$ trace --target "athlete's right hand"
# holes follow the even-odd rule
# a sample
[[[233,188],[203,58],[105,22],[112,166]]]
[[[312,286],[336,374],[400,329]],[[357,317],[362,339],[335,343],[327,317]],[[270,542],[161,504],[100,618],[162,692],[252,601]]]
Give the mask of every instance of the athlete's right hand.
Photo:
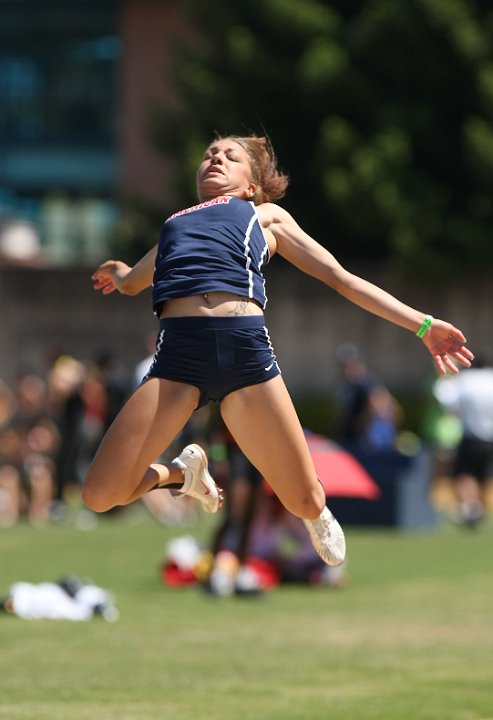
[[[93,274],[92,277],[94,284],[93,286],[95,290],[101,290],[103,295],[110,294],[116,290],[123,294],[125,293],[124,284],[125,277],[131,272],[131,267],[121,261],[113,260],[108,260],[101,264]]]

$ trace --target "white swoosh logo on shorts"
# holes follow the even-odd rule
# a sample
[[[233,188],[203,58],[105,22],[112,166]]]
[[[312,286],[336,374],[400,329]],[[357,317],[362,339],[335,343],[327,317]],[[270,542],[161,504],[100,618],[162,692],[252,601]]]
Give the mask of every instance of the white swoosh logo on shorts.
[[[263,369],[266,371],[268,371],[273,367],[274,363],[273,362],[267,367]]]

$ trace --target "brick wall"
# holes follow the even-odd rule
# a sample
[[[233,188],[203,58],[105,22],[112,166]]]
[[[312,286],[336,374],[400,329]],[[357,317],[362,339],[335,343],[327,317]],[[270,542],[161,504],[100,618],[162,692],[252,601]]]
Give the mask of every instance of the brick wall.
[[[104,350],[114,352],[129,372],[146,354],[145,341],[149,333],[158,327],[151,309],[150,290],[137,297],[125,297],[115,294],[105,297],[93,291],[89,270],[43,270],[20,268],[1,268],[0,273],[0,376],[9,383],[18,370],[26,368],[44,372],[53,353],[64,352],[83,359],[91,359]],[[276,258],[267,270],[268,303],[266,317],[272,341],[287,384],[293,393],[322,393],[328,390],[336,375],[335,351],[341,342],[350,341],[359,345],[369,365],[393,388],[420,388],[434,373],[431,360],[418,339],[408,332],[372,316],[349,303],[319,282],[305,276],[288,265],[280,258]],[[454,322],[467,334],[472,349],[477,353],[493,355],[490,314],[493,301],[493,289],[488,279],[478,279],[441,289],[419,287],[418,282],[406,284],[366,268],[361,274],[385,288],[413,306]]]

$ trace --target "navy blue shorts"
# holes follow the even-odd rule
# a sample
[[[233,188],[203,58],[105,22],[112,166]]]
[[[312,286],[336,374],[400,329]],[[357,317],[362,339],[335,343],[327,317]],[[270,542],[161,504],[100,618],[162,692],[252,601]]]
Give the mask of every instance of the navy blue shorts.
[[[199,408],[211,401],[220,403],[227,394],[244,387],[257,384],[273,378],[280,373],[263,316],[219,317],[195,317],[162,318],[154,359],[149,371],[144,379],[155,377],[186,383],[197,387],[200,392]]]

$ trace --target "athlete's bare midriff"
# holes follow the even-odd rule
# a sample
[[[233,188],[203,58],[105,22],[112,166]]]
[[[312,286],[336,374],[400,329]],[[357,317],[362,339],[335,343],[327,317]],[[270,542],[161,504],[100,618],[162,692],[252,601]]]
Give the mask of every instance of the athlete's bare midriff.
[[[263,311],[255,300],[227,292],[212,292],[207,294],[194,295],[166,300],[161,311],[160,318],[183,317],[194,316],[215,317],[256,316],[263,315]]]

